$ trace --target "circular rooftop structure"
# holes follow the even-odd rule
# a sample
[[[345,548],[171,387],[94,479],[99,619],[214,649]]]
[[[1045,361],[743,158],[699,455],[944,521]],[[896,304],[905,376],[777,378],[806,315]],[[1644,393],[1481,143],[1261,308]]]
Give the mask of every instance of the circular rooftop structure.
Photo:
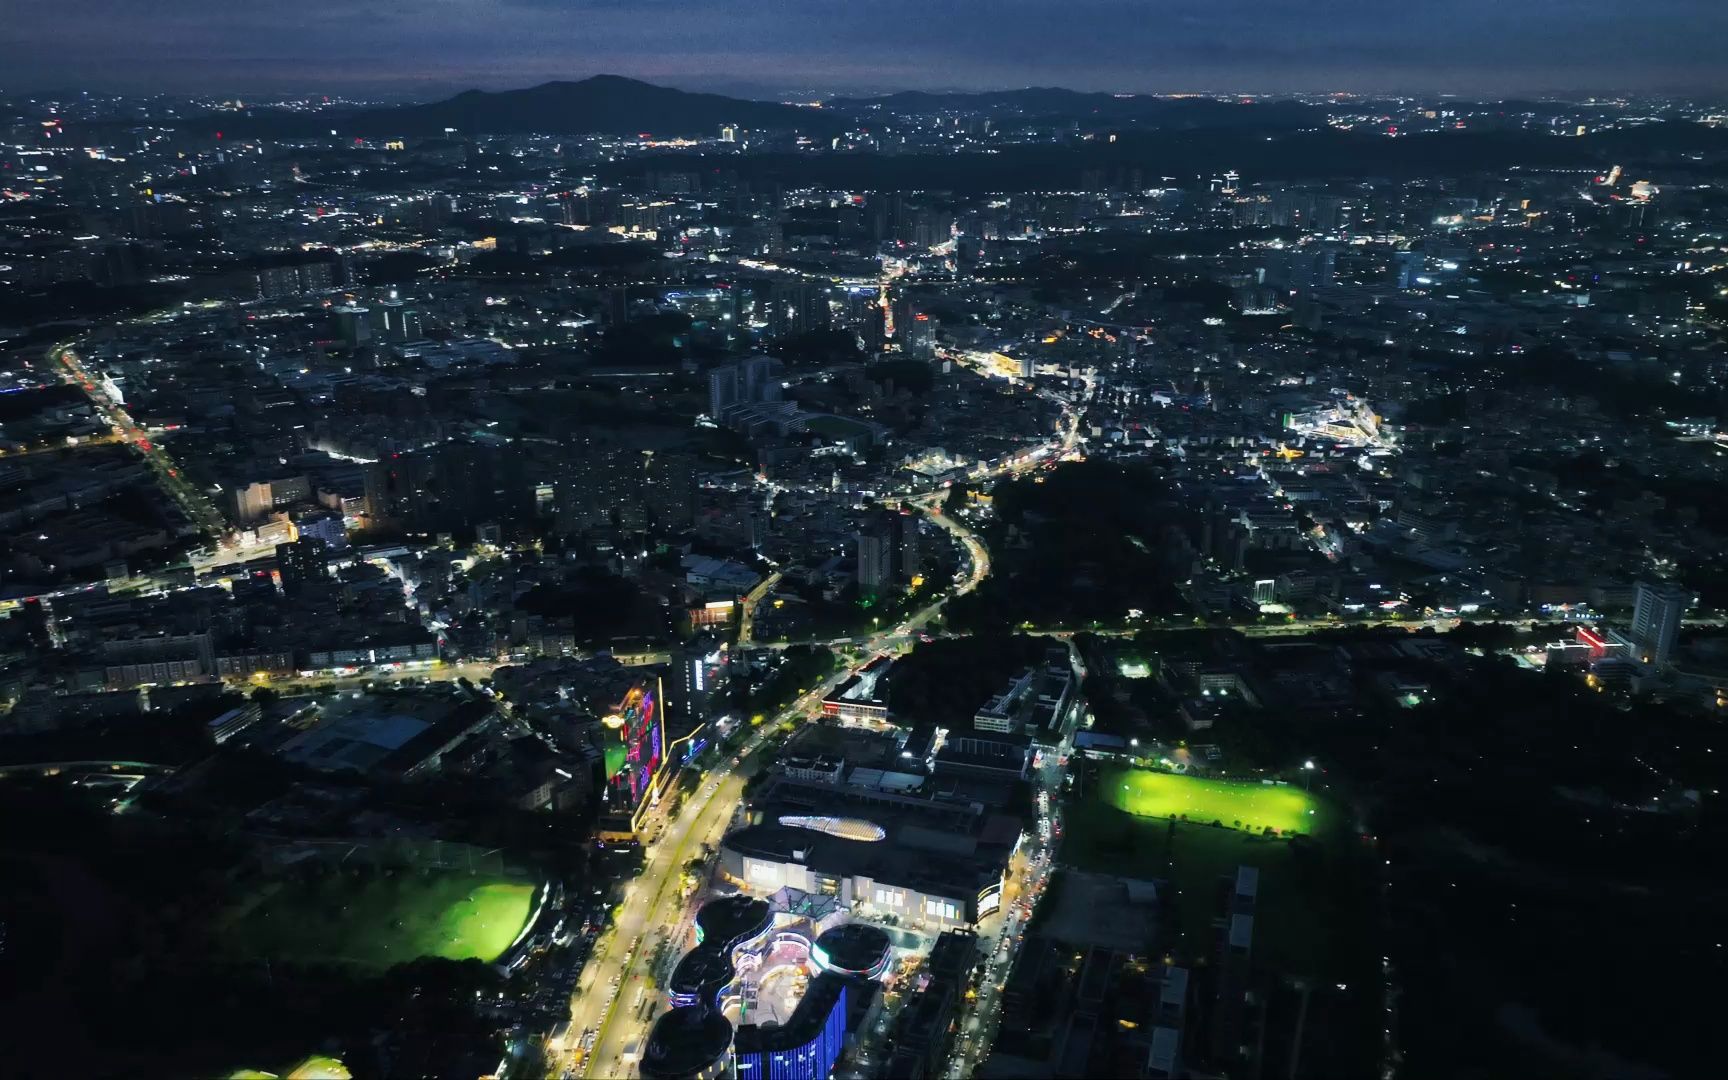
[[[712,943],[715,948],[726,949],[768,931],[772,926],[772,909],[765,901],[740,895],[708,901],[702,906],[695,917],[699,945]]]
[[[734,977],[733,951],[760,938],[771,930],[773,925],[772,907],[764,901],[742,896],[734,896],[708,902],[699,910],[696,919],[697,945],[680,959],[673,972],[668,987],[670,1003],[676,1007],[715,1004],[717,997]]]
[[[696,943],[722,949],[728,949],[770,930],[774,924],[774,911],[765,900],[756,900],[743,895],[708,901],[696,915]]]
[[[830,929],[819,936],[811,950],[811,958],[821,970],[838,974],[870,979],[879,978],[887,969],[891,956],[891,943],[887,932],[882,928],[862,922],[852,922]]]
[[[640,1072],[644,1080],[680,1080],[721,1076],[725,1073],[733,1037],[733,1027],[719,1012],[696,1006],[672,1008],[660,1017],[652,1027],[640,1060]]]
[[[676,965],[667,986],[671,1000],[675,1003],[709,1001],[734,979],[735,971],[729,950],[698,948],[685,954]]]

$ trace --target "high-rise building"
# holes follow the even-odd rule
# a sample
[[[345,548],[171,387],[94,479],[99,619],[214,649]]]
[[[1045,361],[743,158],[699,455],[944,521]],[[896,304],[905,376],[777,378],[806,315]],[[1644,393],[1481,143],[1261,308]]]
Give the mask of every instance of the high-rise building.
[[[928,359],[934,355],[936,342],[935,335],[935,325],[928,314],[921,311],[913,312],[899,332],[902,350],[911,355]]]
[[[373,323],[376,339],[399,342],[419,340],[422,336],[420,313],[411,303],[403,300],[395,290],[391,290],[386,299],[378,303],[372,310]]]
[[[709,398],[709,417],[720,419],[730,407],[737,405],[780,400],[784,367],[778,359],[764,355],[757,355],[710,369],[708,378]]]
[[[1310,244],[1269,253],[1260,275],[1261,283],[1275,289],[1292,292],[1308,292],[1331,285],[1334,281],[1336,254],[1333,249],[1323,244]]]
[[[651,528],[661,532],[680,532],[692,526],[697,508],[697,462],[691,455],[576,443],[568,452],[552,493],[557,530],[564,535],[574,535],[593,528],[615,525],[626,532],[641,532]]]
[[[742,402],[742,381],[738,365],[734,364],[717,366],[708,373],[708,387],[709,399],[708,414],[710,418],[717,419],[723,416],[726,410]]]
[[[558,196],[561,222],[567,226],[585,225],[587,217],[587,203],[585,199],[577,197],[568,193]]]
[[[857,533],[857,581],[860,593],[866,596],[880,596],[890,591],[894,584],[893,543],[891,530],[880,521]]]
[[[1425,257],[1422,251],[1407,249],[1393,253],[1392,273],[1397,289],[1411,289],[1417,286],[1419,277],[1425,266]]]
[[[564,458],[562,470],[555,484],[554,503],[557,528],[560,533],[573,535],[593,527],[611,524],[615,509],[628,498],[632,490],[625,465],[625,453],[617,448],[584,443],[573,446]]]
[[[366,512],[372,528],[388,526],[422,532],[452,531],[467,534],[480,523],[514,524],[532,517],[535,506],[535,485],[526,472],[524,460],[516,450],[454,441],[429,450],[392,455],[365,468]]]
[[[886,318],[878,288],[873,287],[855,286],[845,292],[841,318],[846,326],[851,327],[858,336],[866,353],[880,352],[885,342]]]
[[[659,679],[650,677],[637,682],[602,720],[604,786],[602,798],[602,835],[634,836],[647,809],[663,787],[666,778],[663,694]]]
[[[303,537],[298,540],[277,545],[275,549],[279,576],[284,593],[295,593],[308,584],[327,580],[329,575],[329,550],[325,541],[316,537]]]
[[[643,454],[640,492],[651,523],[656,529],[680,531],[693,525],[697,504],[696,462],[690,455],[672,453],[650,453]]]
[[[830,307],[826,288],[814,282],[802,281],[774,282],[770,290],[769,309],[769,331],[774,337],[792,335],[828,328],[830,322]]]
[[[311,499],[312,493],[309,478],[303,474],[237,484],[232,490],[237,524],[247,525],[270,516],[271,512]]]
[[[324,291],[334,288],[335,265],[327,261],[283,263],[262,267],[256,272],[258,295],[266,300]]]
[[[348,543],[343,513],[336,510],[322,509],[296,515],[295,520],[296,530],[301,538],[316,538],[321,540],[332,550],[346,547]]]
[[[354,349],[370,343],[372,336],[372,325],[370,312],[367,308],[354,305],[342,305],[333,309],[337,334],[347,348]]]
[[[1634,611],[1630,636],[1640,659],[1646,663],[1658,666],[1666,663],[1672,654],[1683,616],[1691,598],[1685,590],[1671,583],[1639,582],[1636,587]]]
[[[925,208],[903,211],[895,225],[894,237],[897,242],[910,247],[926,249],[941,245],[952,239],[954,227],[954,217],[948,213]]]
[[[920,542],[921,520],[916,514],[903,511],[898,517],[896,528],[897,550],[896,555],[897,569],[901,584],[909,587],[922,573],[922,556]]]
[[[857,580],[860,593],[867,596],[879,596],[898,589],[907,588],[922,571],[919,538],[919,518],[914,514],[889,511],[883,511],[859,531],[857,538]]]

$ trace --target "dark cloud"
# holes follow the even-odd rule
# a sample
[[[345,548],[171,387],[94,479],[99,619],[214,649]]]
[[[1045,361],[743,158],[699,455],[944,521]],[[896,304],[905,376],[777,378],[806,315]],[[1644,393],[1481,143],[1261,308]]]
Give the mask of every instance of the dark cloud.
[[[1402,4],[1373,0],[469,0],[62,0],[9,7],[0,37],[0,88],[63,87],[237,91],[324,89],[387,93],[429,92],[467,86],[503,87],[609,71],[688,86],[751,86],[769,94],[914,87],[970,88],[1050,84],[1125,90],[1443,89],[1464,93],[1639,89],[1720,90],[1728,83],[1719,44],[1728,38],[1728,3],[1713,0],[1449,0],[1445,3]]]

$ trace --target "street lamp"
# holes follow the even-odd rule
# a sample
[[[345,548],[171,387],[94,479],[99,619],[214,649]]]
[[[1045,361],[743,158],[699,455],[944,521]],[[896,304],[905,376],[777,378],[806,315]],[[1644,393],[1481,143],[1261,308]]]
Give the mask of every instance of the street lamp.
[[[1303,766],[1305,781],[1305,793],[1311,789],[1311,780],[1312,774],[1316,767],[1315,763],[1311,759],[1305,761]]]

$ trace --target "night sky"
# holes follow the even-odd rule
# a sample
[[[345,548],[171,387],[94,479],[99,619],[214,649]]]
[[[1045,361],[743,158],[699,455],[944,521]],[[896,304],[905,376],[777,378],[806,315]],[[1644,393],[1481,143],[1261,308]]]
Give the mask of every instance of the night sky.
[[[1728,88],[1728,0],[1026,0],[6,0],[0,7],[0,91],[59,88],[219,92],[328,91],[380,96],[423,96],[472,86],[499,89],[608,72],[689,88],[762,96],[906,89],[972,89],[1048,85],[1131,91],[1448,91],[1467,95],[1588,91],[1720,91]]]

